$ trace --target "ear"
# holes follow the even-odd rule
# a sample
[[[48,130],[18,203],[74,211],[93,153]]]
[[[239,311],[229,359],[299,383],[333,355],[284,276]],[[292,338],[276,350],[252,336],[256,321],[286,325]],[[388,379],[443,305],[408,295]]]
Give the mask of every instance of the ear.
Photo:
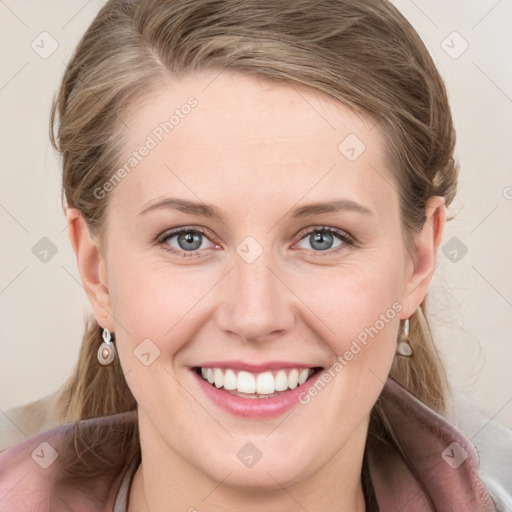
[[[86,292],[96,320],[100,326],[114,332],[114,323],[112,315],[105,263],[100,251],[99,243],[89,232],[87,225],[80,212],[74,208],[69,208],[66,212],[68,224],[68,233],[75,256],[82,283]]]
[[[421,230],[413,235],[413,252],[411,264],[407,266],[402,302],[403,307],[402,314],[402,319],[409,318],[425,299],[436,265],[437,252],[442,238],[445,224],[446,213],[445,200],[439,196],[432,196],[427,202],[425,208],[426,220]]]

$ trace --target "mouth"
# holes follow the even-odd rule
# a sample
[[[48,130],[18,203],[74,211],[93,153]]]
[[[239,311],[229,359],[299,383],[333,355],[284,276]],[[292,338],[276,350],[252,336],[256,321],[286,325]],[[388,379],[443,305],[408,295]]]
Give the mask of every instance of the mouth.
[[[291,363],[275,363],[263,365],[254,365],[235,362],[218,362],[202,366],[189,367],[191,374],[204,395],[213,405],[234,416],[246,419],[266,419],[281,415],[301,403],[301,398],[315,382],[323,371],[324,367],[308,367],[303,365]]]
[[[294,367],[269,370],[262,372],[254,372],[233,368],[209,367],[195,367],[194,372],[214,388],[225,391],[234,396],[250,399],[268,399],[284,394],[301,386],[324,368],[320,367]]]

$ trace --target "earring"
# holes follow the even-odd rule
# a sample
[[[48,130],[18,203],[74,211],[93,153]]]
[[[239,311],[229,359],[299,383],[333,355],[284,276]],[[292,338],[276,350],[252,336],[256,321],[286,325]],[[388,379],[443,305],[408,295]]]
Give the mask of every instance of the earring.
[[[102,336],[104,341],[100,346],[97,353],[98,360],[100,364],[105,366],[110,364],[114,359],[116,354],[116,350],[114,345],[111,339],[111,335],[110,331],[106,328],[104,328]]]
[[[396,354],[405,357],[413,357],[413,350],[410,344],[409,327],[409,319],[405,319],[403,326],[403,329],[397,344]]]

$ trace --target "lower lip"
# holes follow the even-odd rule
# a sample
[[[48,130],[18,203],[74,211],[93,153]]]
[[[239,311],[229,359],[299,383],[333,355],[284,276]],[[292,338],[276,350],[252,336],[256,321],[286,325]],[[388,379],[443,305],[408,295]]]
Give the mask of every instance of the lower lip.
[[[269,418],[281,415],[291,409],[299,403],[299,395],[306,393],[320,375],[322,371],[318,371],[314,374],[303,384],[293,389],[269,398],[243,398],[232,394],[222,388],[217,388],[205,380],[197,373],[195,369],[191,369],[193,375],[197,380],[199,385],[209,399],[224,410],[238,417],[251,418]]]

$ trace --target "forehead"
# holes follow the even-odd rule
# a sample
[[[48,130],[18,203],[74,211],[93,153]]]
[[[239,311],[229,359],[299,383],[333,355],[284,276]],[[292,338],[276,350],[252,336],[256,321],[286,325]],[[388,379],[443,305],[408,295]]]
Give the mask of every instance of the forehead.
[[[382,191],[383,184],[390,182],[390,173],[386,166],[384,141],[374,122],[356,113],[336,99],[307,87],[280,83],[232,72],[196,73],[171,79],[142,97],[128,114],[126,142],[119,164],[129,170],[113,194],[131,196],[129,202],[140,206],[159,195],[180,193],[191,198],[200,192],[208,196],[209,202],[224,202],[228,199],[249,198],[263,200],[278,191],[281,202],[295,204],[305,193],[312,201],[342,186],[348,194],[364,195],[376,187]],[[135,189],[138,197],[132,197]]]

